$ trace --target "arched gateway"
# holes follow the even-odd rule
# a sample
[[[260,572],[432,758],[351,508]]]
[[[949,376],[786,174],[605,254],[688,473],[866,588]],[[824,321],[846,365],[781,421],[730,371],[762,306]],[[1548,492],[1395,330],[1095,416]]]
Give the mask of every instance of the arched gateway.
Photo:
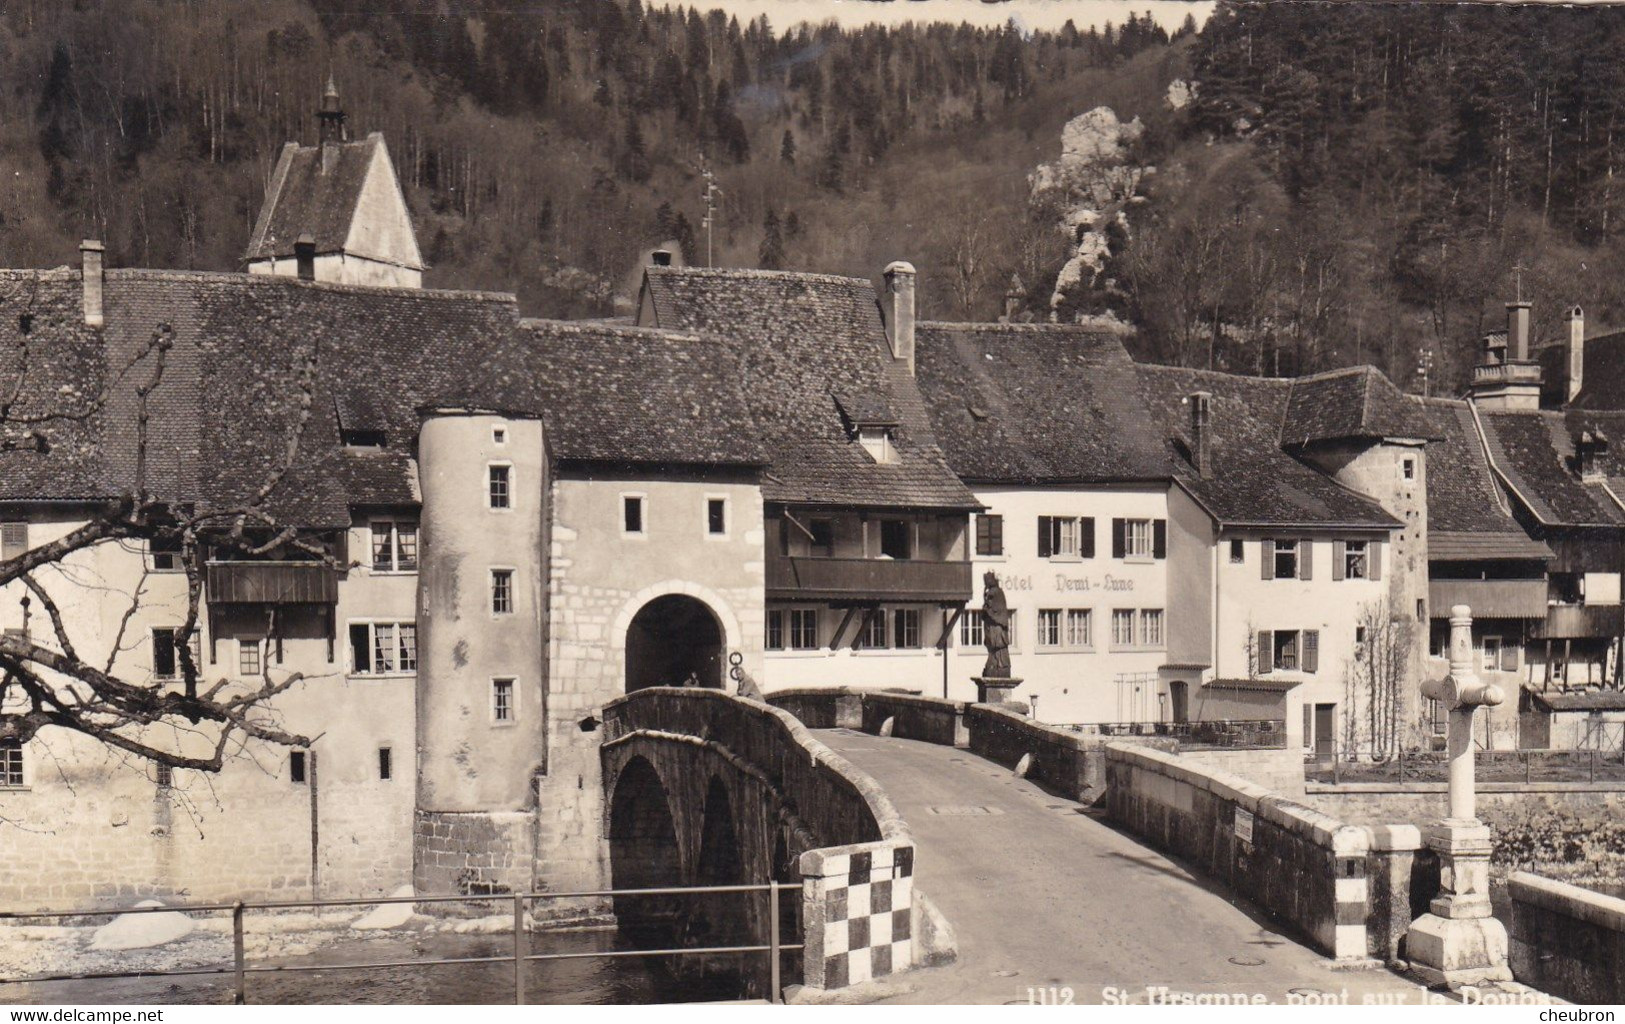
[[[666,594],[653,599],[641,607],[626,628],[626,689],[627,693],[653,686],[699,685],[712,688],[723,688],[724,633],[717,614],[703,600],[684,594]]]

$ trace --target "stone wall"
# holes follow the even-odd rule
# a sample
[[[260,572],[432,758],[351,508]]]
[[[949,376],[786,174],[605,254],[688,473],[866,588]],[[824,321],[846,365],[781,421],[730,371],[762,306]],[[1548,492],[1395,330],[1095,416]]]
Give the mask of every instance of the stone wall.
[[[1115,743],[1107,746],[1107,802],[1112,818],[1153,845],[1192,862],[1310,940],[1319,949],[1341,960],[1360,960],[1368,957],[1368,891],[1366,873],[1370,834],[1220,770],[1196,768],[1179,756]]]
[[[1179,751],[1186,762],[1197,766],[1221,771],[1242,777],[1278,794],[1302,800],[1305,793],[1303,754],[1298,748],[1270,749],[1226,748],[1220,749],[1189,749],[1182,746]]]
[[[1517,980],[1541,991],[1576,1003],[1612,1005],[1625,1003],[1625,901],[1520,871],[1510,878],[1509,889],[1512,905],[1510,936],[1510,963]]]
[[[887,723],[891,723],[890,736],[901,739],[911,739],[951,746],[967,746],[965,713],[968,705],[963,702],[883,692],[863,693],[861,700],[861,728],[867,732],[880,734]]]
[[[787,711],[808,728],[817,729],[838,728],[861,729],[863,725],[862,695],[849,689],[825,688],[797,688],[774,691],[766,695],[767,701],[773,706]]]
[[[1479,783],[1477,801],[1478,817],[1491,827],[1493,837],[1492,874],[1500,878],[1518,868],[1573,879],[1625,880],[1625,784],[1581,783]],[[1304,801],[1329,814],[1354,824],[1377,825],[1396,823],[1421,826],[1444,817],[1448,806],[1445,783],[1412,783],[1407,785],[1346,783],[1341,785],[1308,784]]]
[[[534,814],[527,812],[440,812],[419,810],[414,819],[415,887],[419,893],[433,895],[499,895],[529,891],[531,884]]]

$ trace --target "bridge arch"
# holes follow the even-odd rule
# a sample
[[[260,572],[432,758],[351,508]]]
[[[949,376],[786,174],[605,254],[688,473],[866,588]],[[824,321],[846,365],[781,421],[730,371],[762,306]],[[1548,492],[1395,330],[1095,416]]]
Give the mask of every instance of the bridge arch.
[[[669,580],[642,589],[625,603],[612,625],[610,636],[611,650],[622,661],[626,693],[657,685],[682,685],[691,675],[707,688],[727,689],[725,663],[727,651],[740,649],[744,634],[730,605],[712,589],[683,580]]]
[[[610,803],[608,830],[612,887],[617,890],[670,887],[683,876],[682,851],[668,793],[655,767],[645,757],[634,757],[624,765],[616,777]],[[636,937],[669,940],[674,933],[681,908],[669,897],[615,897],[614,911],[623,929]]]

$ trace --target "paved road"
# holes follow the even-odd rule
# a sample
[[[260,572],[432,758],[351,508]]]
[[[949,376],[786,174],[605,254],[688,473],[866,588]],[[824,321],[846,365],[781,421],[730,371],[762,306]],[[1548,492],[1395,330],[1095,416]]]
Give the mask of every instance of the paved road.
[[[1218,886],[1196,878],[1183,867],[1111,828],[1080,804],[1050,794],[965,750],[831,729],[818,737],[877,779],[908,821],[917,840],[916,881],[958,931],[959,962],[905,975],[915,990],[896,1001],[923,1003],[1000,1003],[1050,997],[1052,988],[1068,987],[1077,1002],[1111,1002],[1110,987],[1121,991],[1123,1002],[1147,1003],[1147,988],[1162,986],[1181,993],[1262,995],[1271,1002],[1287,1002],[1292,988],[1372,1000],[1421,1002],[1417,986],[1384,970],[1333,971],[1321,955],[1276,930]]]

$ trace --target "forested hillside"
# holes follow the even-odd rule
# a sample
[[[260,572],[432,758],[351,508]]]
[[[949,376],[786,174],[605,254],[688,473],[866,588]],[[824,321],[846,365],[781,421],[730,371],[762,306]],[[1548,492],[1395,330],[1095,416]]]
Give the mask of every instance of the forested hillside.
[[[1136,324],[1143,357],[1273,374],[1372,361],[1415,390],[1419,363],[1431,358],[1433,389],[1457,386],[1519,277],[1546,336],[1567,304],[1582,303],[1593,326],[1625,325],[1622,189],[1615,182],[1625,129],[1625,21],[1615,11],[1484,5],[1225,5],[1203,26],[1170,35],[1127,5],[1118,28],[1034,34],[944,26],[852,30],[780,26],[618,0],[423,0],[144,0],[11,0],[0,14],[0,263],[43,266],[71,261],[79,237],[103,237],[113,264],[235,269],[280,144],[315,137],[313,112],[326,75],[336,78],[353,134],[383,131],[404,181],[434,285],[516,290],[528,314],[598,316],[622,310],[641,251],[675,239],[691,263],[707,261],[703,169],[716,175],[712,261],[869,275],[894,258],[917,263],[926,315],[988,319],[1000,314],[1010,275],[1020,275],[1030,316],[1113,316]]]

